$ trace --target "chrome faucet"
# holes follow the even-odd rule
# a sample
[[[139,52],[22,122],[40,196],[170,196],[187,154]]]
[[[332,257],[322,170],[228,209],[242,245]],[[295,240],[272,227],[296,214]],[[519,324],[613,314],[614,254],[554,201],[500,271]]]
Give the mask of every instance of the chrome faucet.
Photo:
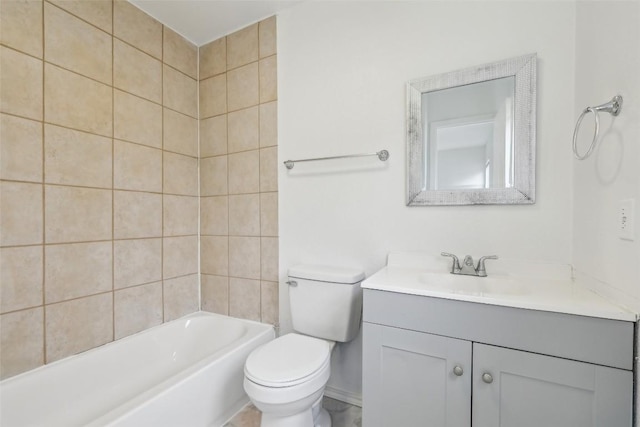
[[[472,275],[470,276],[486,277],[487,275],[485,267],[485,260],[490,259],[498,259],[498,256],[494,255],[490,256],[484,256],[480,258],[477,264],[477,267],[474,267],[474,263],[473,259],[470,255],[466,255],[461,266],[457,256],[453,254],[442,252],[441,255],[453,258],[453,262],[451,272],[451,274]]]

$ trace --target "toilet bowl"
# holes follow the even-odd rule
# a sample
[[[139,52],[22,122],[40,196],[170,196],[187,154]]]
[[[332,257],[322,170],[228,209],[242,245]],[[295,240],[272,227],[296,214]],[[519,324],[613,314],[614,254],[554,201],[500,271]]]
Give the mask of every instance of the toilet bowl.
[[[327,427],[331,425],[329,415],[321,406],[321,399],[330,374],[330,356],[335,343],[325,340],[293,333],[280,337],[260,347],[249,356],[245,364],[244,388],[254,404],[263,414],[261,427]]]
[[[360,283],[364,278],[364,272],[354,269],[305,265],[289,269],[289,297],[291,305],[293,328],[295,332],[284,335],[255,349],[249,356],[245,364],[244,389],[255,406],[262,412],[261,427],[331,427],[331,419],[326,410],[322,408],[322,399],[325,387],[329,379],[331,354],[336,342],[347,342],[355,338],[359,330],[361,316],[362,298]]]

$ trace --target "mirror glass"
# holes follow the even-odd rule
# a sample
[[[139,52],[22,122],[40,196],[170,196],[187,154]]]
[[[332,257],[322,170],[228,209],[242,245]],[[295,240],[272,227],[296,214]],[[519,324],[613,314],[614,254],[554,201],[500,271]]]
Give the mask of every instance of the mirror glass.
[[[495,204],[533,203],[535,198],[535,54],[413,81],[408,84],[408,115],[407,119],[408,181],[407,202],[409,206],[428,205]]]
[[[499,79],[430,92],[422,94],[422,109],[424,113],[424,143],[426,147],[425,172],[426,187],[431,190],[502,188],[513,186],[512,147],[514,76]]]

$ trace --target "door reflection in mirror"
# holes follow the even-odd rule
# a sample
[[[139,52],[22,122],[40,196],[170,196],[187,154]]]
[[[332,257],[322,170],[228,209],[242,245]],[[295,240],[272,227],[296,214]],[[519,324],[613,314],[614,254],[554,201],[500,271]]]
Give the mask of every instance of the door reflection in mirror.
[[[428,92],[422,94],[423,132],[425,148],[425,188],[431,190],[479,189],[484,188],[509,188],[513,186],[513,137],[514,93],[515,77],[508,77]]]

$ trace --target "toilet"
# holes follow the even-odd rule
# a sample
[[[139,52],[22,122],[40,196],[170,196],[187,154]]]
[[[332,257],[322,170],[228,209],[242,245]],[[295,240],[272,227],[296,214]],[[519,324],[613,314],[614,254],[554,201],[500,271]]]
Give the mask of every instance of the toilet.
[[[244,389],[253,403],[262,413],[261,427],[331,427],[330,414],[321,406],[325,387],[329,379],[331,353],[337,342],[349,342],[357,336],[360,326],[362,307],[362,292],[360,286],[365,274],[361,270],[350,268],[310,265],[300,265],[289,269],[289,295],[293,332],[279,337],[254,350],[246,360],[244,372]]]

